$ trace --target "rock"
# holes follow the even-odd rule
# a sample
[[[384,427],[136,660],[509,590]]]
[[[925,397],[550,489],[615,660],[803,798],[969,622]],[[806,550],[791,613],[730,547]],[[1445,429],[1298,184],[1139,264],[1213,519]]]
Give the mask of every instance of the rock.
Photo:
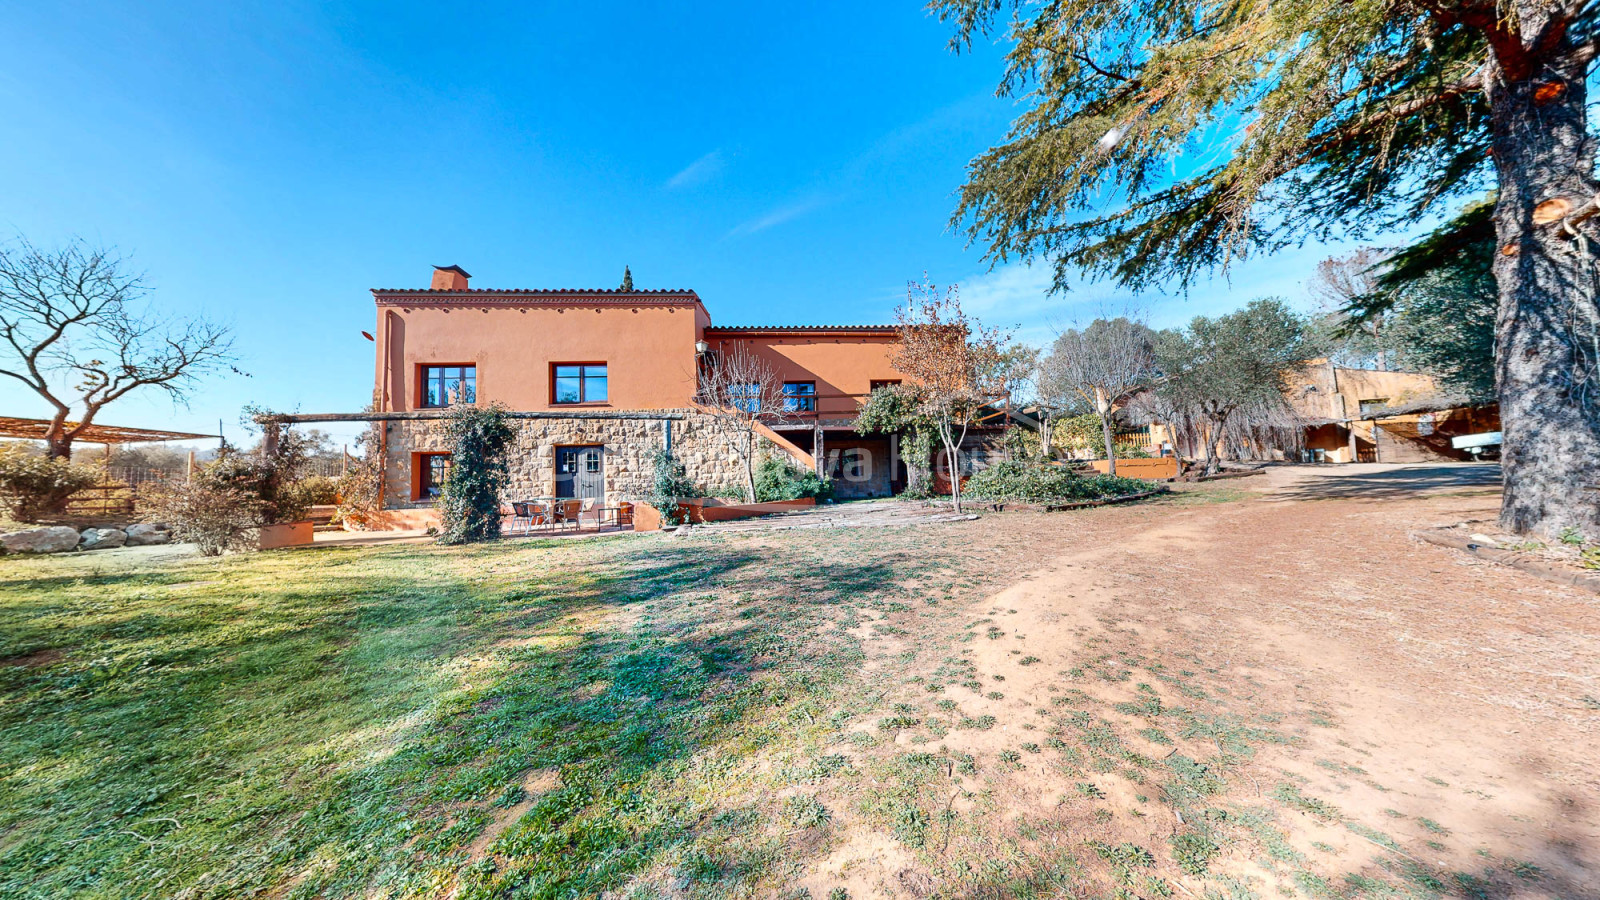
[[[111,528],[90,528],[84,530],[80,536],[79,548],[83,550],[110,549],[124,546],[127,540],[127,536],[125,532],[119,529]]]
[[[56,553],[70,551],[77,548],[79,541],[78,531],[74,528],[66,526],[53,526],[13,532],[0,535],[0,545],[9,553]]]
[[[138,546],[164,544],[169,543],[171,539],[170,527],[164,524],[138,524],[127,527],[125,534],[127,546]]]

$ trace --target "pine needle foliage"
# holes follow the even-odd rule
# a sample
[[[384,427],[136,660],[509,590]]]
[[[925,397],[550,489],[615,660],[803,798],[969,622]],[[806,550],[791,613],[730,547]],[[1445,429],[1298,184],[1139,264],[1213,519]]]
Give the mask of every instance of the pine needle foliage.
[[[1061,287],[1081,268],[1142,288],[1174,275],[1183,280],[1248,254],[1338,232],[1343,235],[1418,220],[1443,198],[1482,188],[1488,173],[1488,107],[1481,89],[1486,40],[1476,28],[1443,26],[1418,5],[1376,0],[1110,2],[1083,0],[1036,5],[998,0],[935,0],[931,8],[956,27],[957,50],[987,32],[1005,30],[1012,45],[998,93],[1027,103],[1005,142],[972,161],[955,220],[990,246],[993,258],[1044,256],[1053,260]]]

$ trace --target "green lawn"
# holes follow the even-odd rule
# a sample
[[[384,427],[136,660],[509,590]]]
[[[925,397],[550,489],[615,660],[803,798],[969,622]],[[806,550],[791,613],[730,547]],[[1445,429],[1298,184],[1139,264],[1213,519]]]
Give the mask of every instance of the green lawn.
[[[813,752],[863,701],[839,689],[861,661],[857,608],[901,596],[899,584],[927,568],[888,545],[841,562],[836,534],[763,551],[698,542],[628,539],[582,545],[522,542],[472,549],[421,547],[258,554],[130,573],[54,576],[52,560],[0,561],[0,896],[228,896],[289,885],[288,896],[429,895],[460,879],[463,896],[567,896],[666,871],[754,884],[777,876],[784,838],[753,835],[747,812],[705,816],[752,787],[738,762],[756,749],[804,769],[824,754]],[[496,820],[502,822],[493,864],[475,843]]]

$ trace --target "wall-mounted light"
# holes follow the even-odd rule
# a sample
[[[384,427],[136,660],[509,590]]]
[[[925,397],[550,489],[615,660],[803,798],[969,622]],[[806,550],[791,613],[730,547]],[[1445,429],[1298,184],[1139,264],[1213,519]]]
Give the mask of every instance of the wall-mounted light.
[[[697,355],[705,355],[709,350],[709,343],[703,340],[695,341],[695,350]]]

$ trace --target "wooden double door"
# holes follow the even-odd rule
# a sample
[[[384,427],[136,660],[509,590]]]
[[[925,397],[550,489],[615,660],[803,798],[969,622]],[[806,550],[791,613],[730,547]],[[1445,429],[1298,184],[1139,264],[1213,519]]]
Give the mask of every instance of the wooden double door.
[[[605,492],[604,447],[597,445],[587,446],[565,446],[556,448],[556,497],[560,498],[604,500]]]

